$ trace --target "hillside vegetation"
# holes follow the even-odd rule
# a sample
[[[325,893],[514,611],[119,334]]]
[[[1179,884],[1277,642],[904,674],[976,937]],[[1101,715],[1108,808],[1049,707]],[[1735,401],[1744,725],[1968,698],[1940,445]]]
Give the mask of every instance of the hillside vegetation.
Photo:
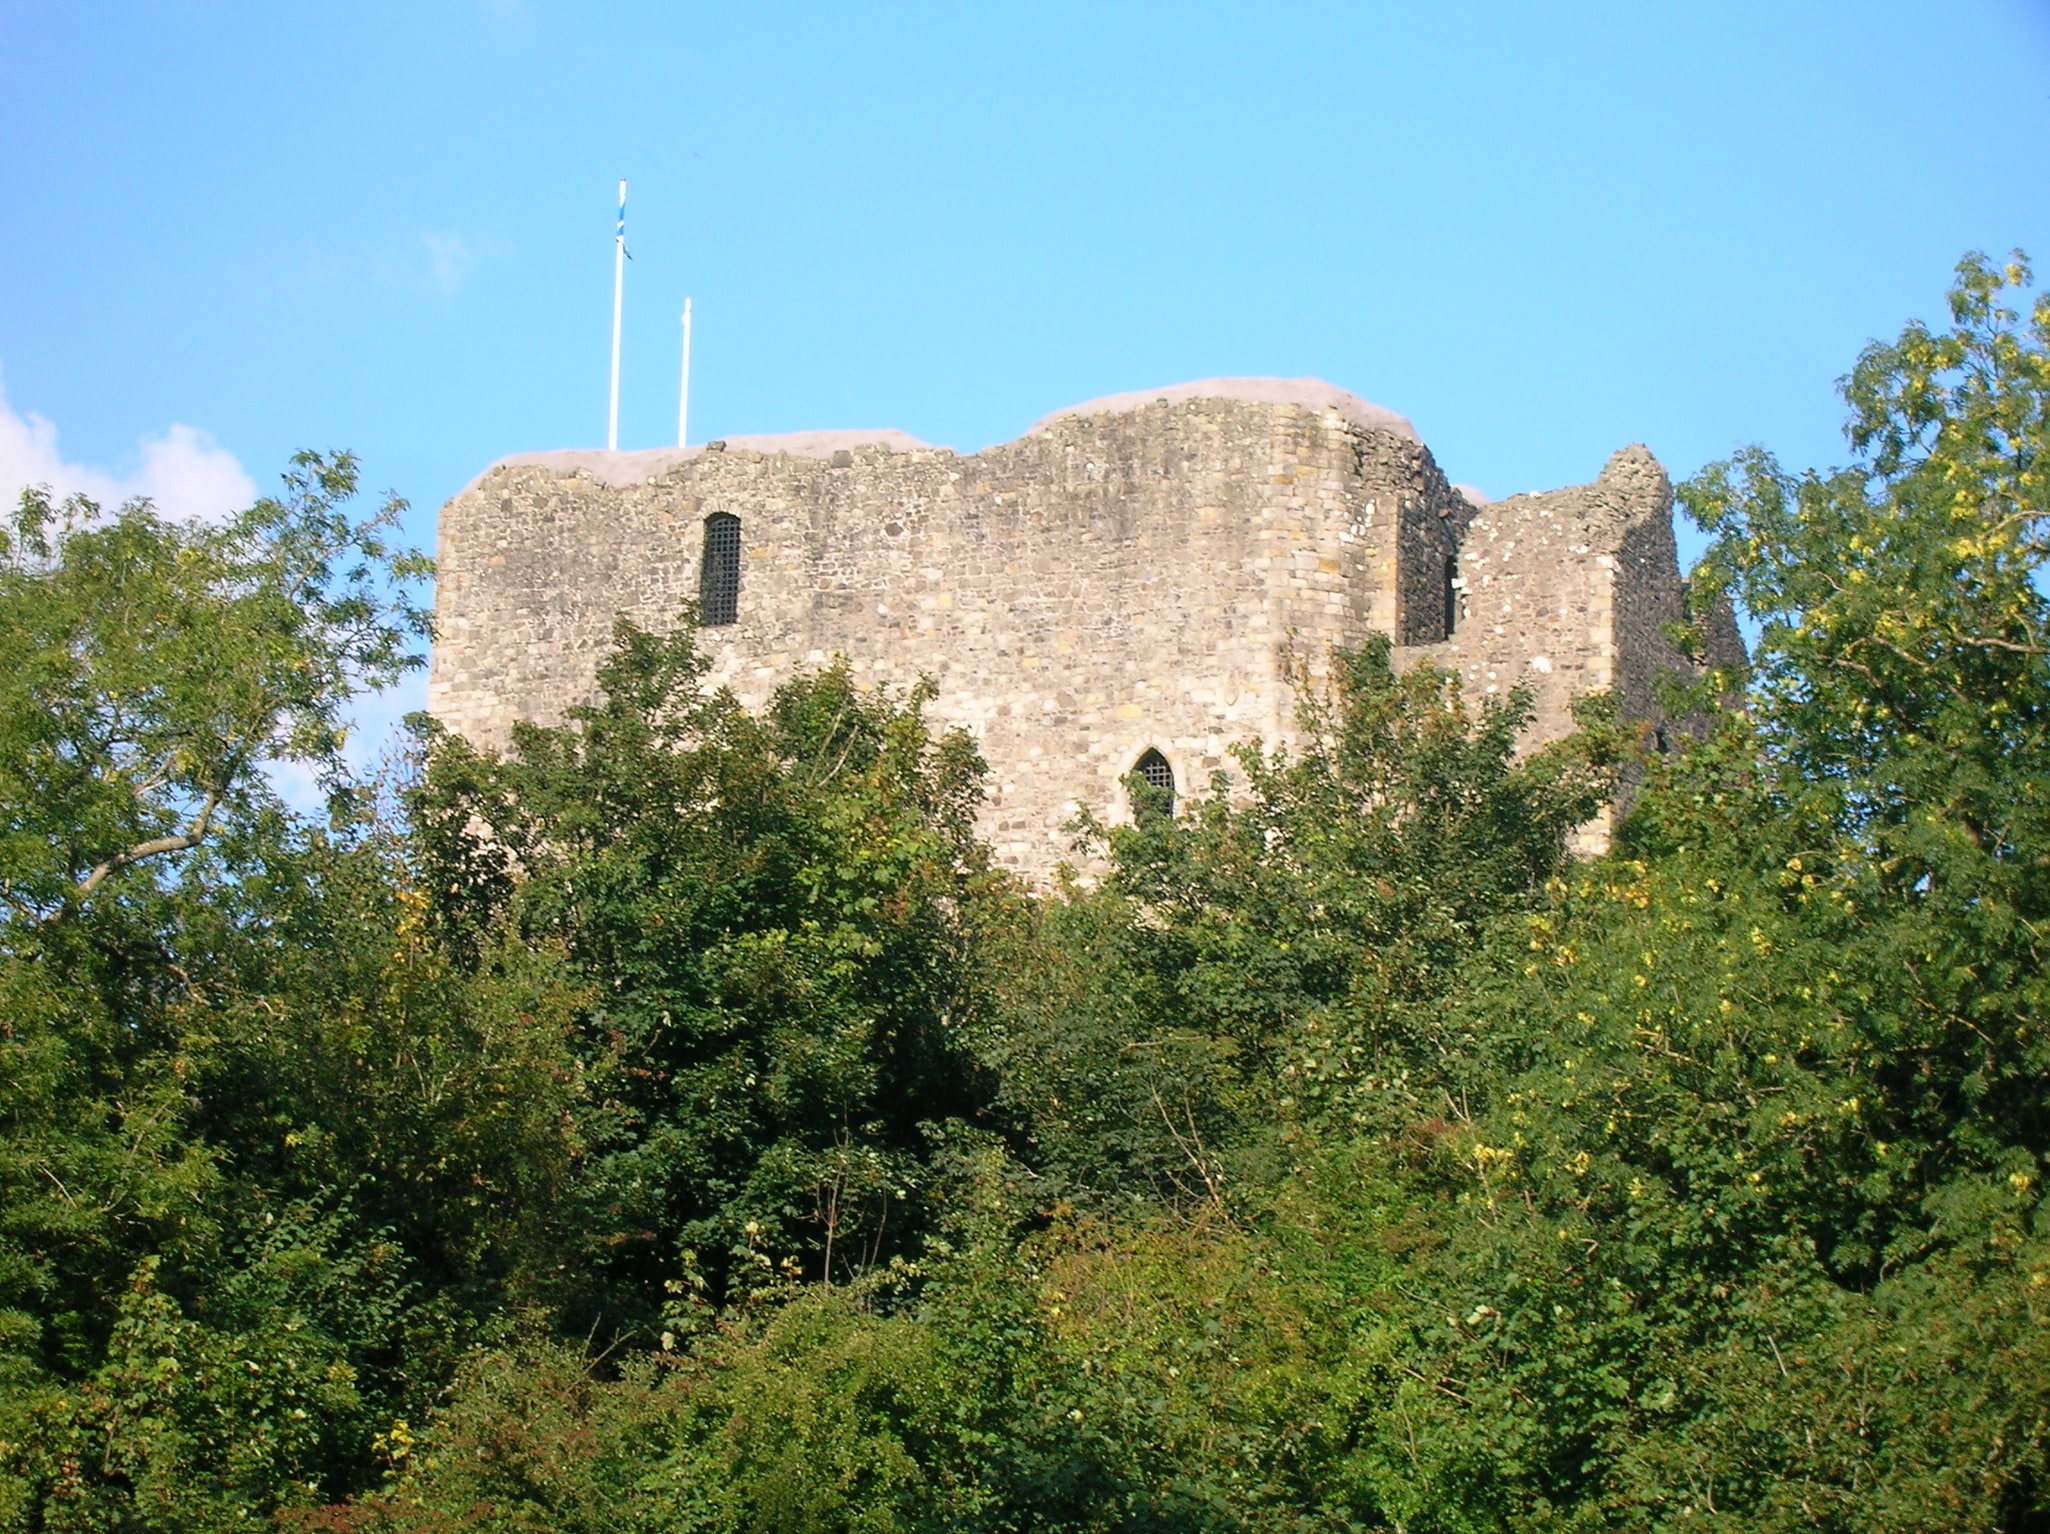
[[[342,767],[347,700],[418,663],[420,562],[386,543],[396,506],[357,518],[352,459],[304,455],[279,497],[217,527],[25,496],[0,565],[0,1531],[143,1531],[1106,1530],[2050,1529],[2050,1023],[2045,1014],[2050,882],[2050,311],[2021,264],[1962,263],[1945,325],[1868,347],[1845,380],[1850,467],[1793,473],[1756,448],[1702,472],[1681,497],[1711,540],[1694,599],[1734,601],[1757,633],[1753,670],[1670,700],[1701,724],[1655,745],[1592,698],[1571,740],[1519,759],[1520,698],[1478,700],[1372,643],[1305,698],[1299,751],[1243,750],[1227,781],[1173,813],[1135,780],[1136,824],[1077,828],[1103,878],[1035,895],[992,868],[974,833],[983,772],[970,740],[927,728],[924,695],[866,695],[837,668],[790,682],[760,714],[709,688],[691,635],[620,630],[595,702],[489,756],[421,725],[414,754],[367,783]],[[1574,862],[1568,834],[1633,782],[1610,856]],[[285,774],[328,792],[324,819],[286,809]]]

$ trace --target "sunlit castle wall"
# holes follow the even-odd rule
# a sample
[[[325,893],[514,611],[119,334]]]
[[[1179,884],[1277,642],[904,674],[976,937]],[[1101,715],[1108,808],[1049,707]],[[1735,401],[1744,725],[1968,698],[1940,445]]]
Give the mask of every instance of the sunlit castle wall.
[[[1529,538],[1492,533],[1482,560],[1461,551],[1496,514],[1453,489],[1404,419],[1317,380],[1215,380],[1093,402],[1046,418],[1017,440],[966,456],[891,432],[818,432],[647,452],[526,454],[497,463],[442,510],[430,712],[481,746],[502,746],[515,719],[549,723],[590,693],[616,617],[665,631],[700,593],[707,547],[738,519],[738,590],[731,621],[701,630],[714,680],[757,707],[790,675],[844,658],[861,684],[907,691],[923,675],[940,687],[928,717],[972,732],[992,770],[982,829],[1003,864],[1042,877],[1070,852],[1066,825],[1083,806],[1114,822],[1128,813],[1121,781],[1149,749],[1166,757],[1181,793],[1202,789],[1238,740],[1289,741],[1296,713],[1286,656],[1325,676],[1330,651],[1379,630],[1461,666],[1483,688],[1529,677],[1542,692],[1534,742],[1570,728],[1567,691],[1667,661],[1632,613],[1674,610],[1681,589],[1670,559],[1639,597],[1609,569],[1636,524],[1661,515],[1670,547],[1670,490],[1594,496],[1586,529],[1510,571]],[[1474,607],[1497,584],[1548,617],[1526,621],[1521,607],[1482,637]]]

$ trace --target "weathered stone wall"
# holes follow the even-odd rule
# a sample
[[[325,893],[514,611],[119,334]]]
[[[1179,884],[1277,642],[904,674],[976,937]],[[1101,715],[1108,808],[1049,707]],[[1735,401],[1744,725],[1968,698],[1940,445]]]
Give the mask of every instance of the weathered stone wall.
[[[1488,692],[1528,678],[1539,693],[1538,739],[1568,727],[1570,697],[1592,686],[1623,685],[1633,706],[1666,656],[1656,625],[1678,597],[1665,476],[1641,449],[1619,454],[1596,485],[1477,508],[1451,487],[1406,422],[1314,381],[1220,381],[1098,402],[1050,418],[1016,441],[964,456],[892,434],[816,434],[650,453],[538,455],[497,464],[443,509],[430,711],[478,744],[502,745],[515,718],[548,722],[589,693],[616,616],[662,630],[697,593],[705,518],[724,512],[739,517],[743,542],[738,622],[701,631],[715,680],[755,707],[788,675],[845,657],[862,685],[938,682],[933,722],[971,730],[992,768],[984,830],[1003,863],[1043,874],[1068,852],[1063,825],[1081,805],[1114,820],[1126,810],[1120,780],[1150,746],[1166,755],[1182,791],[1200,789],[1235,741],[1290,739],[1295,715],[1282,657],[1289,647],[1321,678],[1331,649],[1380,630],[1414,642]],[[1466,610],[1443,641],[1451,559]]]
[[[1451,637],[1423,651],[1434,663],[1461,671],[1471,692],[1494,696],[1521,684],[1532,692],[1535,705],[1534,737],[1552,740],[1571,728],[1571,702],[1586,692],[1618,685],[1618,636],[1626,631],[1633,645],[1665,646],[1655,622],[1640,621],[1639,605],[1660,603],[1659,574],[1676,601],[1681,591],[1672,545],[1670,485],[1654,459],[1641,447],[1617,452],[1594,484],[1507,498],[1475,509],[1458,550],[1457,612]],[[1645,528],[1655,542],[1662,528],[1666,554],[1664,571],[1643,568],[1629,585],[1629,617],[1619,631],[1619,574],[1627,538]],[[1632,672],[1679,661],[1661,648],[1657,654],[1632,653]]]
[[[1390,628],[1401,645],[1422,645],[1444,640],[1452,631],[1457,600],[1453,585],[1457,555],[1476,508],[1461,494],[1454,491],[1427,452],[1423,453],[1401,507],[1401,554],[1396,566],[1398,619]]]
[[[1641,444],[1616,452],[1593,484],[1508,498],[1476,508],[1459,547],[1455,625],[1450,639],[1415,651],[1417,656],[1461,674],[1469,693],[1497,697],[1520,685],[1531,693],[1534,715],[1527,741],[1534,746],[1571,732],[1573,702],[1594,690],[1614,691],[1625,716],[1656,730],[1663,722],[1657,691],[1661,674],[1690,677],[1694,667],[1668,635],[1686,616],[1686,587],[1677,563],[1670,479]],[[1605,817],[1582,832],[1581,850],[1600,851],[1606,844],[1610,821]],[[1722,651],[1743,655],[1733,624],[1723,616]]]

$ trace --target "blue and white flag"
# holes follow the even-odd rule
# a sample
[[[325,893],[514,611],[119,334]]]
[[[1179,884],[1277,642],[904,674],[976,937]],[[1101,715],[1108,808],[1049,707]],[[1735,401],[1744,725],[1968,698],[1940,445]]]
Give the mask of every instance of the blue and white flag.
[[[626,205],[624,195],[622,195],[619,208],[616,237],[622,252],[628,259],[632,259],[631,252],[625,247],[625,217]]]

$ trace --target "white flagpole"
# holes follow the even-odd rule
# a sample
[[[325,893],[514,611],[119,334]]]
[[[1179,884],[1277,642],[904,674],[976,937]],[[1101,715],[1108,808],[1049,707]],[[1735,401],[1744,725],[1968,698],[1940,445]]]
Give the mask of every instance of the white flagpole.
[[[607,451],[616,451],[618,442],[619,382],[623,275],[625,255],[624,236],[624,221],[627,183],[623,177],[619,182],[619,215],[615,241],[615,286],[612,321],[612,341]]]
[[[690,371],[692,320],[692,301],[686,297],[682,317],[682,360],[677,444],[679,448],[687,446],[687,435]]]

